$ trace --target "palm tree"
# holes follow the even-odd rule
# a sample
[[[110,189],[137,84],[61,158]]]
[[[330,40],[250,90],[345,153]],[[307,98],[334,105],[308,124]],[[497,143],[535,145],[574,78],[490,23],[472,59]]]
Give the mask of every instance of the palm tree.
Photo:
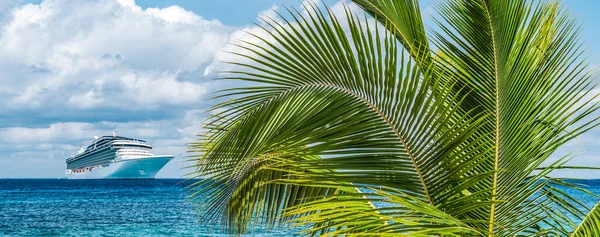
[[[237,61],[229,62],[241,69],[227,72],[225,79],[253,82],[250,86],[222,91],[219,97],[229,98],[214,106],[204,134],[189,147],[196,170],[192,177],[207,178],[193,184],[191,198],[197,203],[204,222],[219,222],[233,233],[242,233],[258,225],[293,224],[309,235],[336,236],[597,236],[600,231],[600,207],[590,208],[563,190],[574,189],[595,196],[579,186],[550,175],[556,169],[586,169],[564,165],[573,156],[551,159],[557,149],[598,124],[598,117],[591,115],[599,108],[593,95],[589,95],[593,80],[580,40],[578,24],[557,1],[493,0],[442,0],[436,6],[435,27],[426,32],[418,0],[354,0],[370,17],[346,8],[344,14],[334,14],[331,10],[308,5],[303,12],[288,8],[283,20],[264,19],[264,34],[253,35],[256,39],[238,44]]]

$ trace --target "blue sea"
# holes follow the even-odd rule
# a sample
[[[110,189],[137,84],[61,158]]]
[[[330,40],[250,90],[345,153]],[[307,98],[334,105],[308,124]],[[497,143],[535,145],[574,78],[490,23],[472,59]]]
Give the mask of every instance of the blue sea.
[[[0,236],[121,236],[229,236],[220,227],[203,225],[193,211],[193,205],[186,200],[185,181],[174,179],[140,180],[76,180],[54,179],[0,179]],[[297,236],[296,231],[288,231],[281,229],[259,229],[245,236]],[[576,182],[586,185],[593,193],[600,194],[600,180],[585,180]],[[591,207],[596,203],[597,199],[576,192],[572,193],[582,202]]]
[[[0,236],[122,236],[229,236],[217,226],[200,225],[198,216],[194,213],[193,205],[186,200],[185,185],[184,180],[168,179],[144,180],[76,180],[54,179],[0,179]],[[260,229],[244,236],[296,236],[295,231],[286,231],[282,229]]]

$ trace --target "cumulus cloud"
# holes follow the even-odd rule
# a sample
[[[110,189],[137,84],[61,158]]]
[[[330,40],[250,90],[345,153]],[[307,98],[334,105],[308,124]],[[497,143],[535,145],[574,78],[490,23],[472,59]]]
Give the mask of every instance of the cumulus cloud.
[[[198,83],[177,80],[177,74],[148,72],[123,72],[113,76],[105,76],[96,78],[91,84],[89,91],[75,92],[68,99],[66,104],[75,108],[85,108],[104,107],[126,109],[158,108],[165,105],[184,105],[198,103],[202,100],[207,91],[207,87],[212,83],[206,82]]]
[[[69,140],[76,139],[80,139],[84,136],[88,136],[89,132],[98,132],[96,131],[91,131],[93,127],[86,123],[55,123],[57,124],[52,124],[47,127],[39,128],[17,127],[4,128],[0,129],[0,141],[3,143],[15,143],[19,144],[26,143],[37,143]]]
[[[13,9],[2,28],[0,40],[0,76],[4,82],[0,90],[0,96],[4,92],[4,107],[13,110],[69,106],[74,109],[87,109],[99,107],[115,107],[124,106],[113,101],[128,101],[127,107],[154,108],[158,105],[185,105],[199,102],[211,85],[201,78],[194,81],[184,81],[177,79],[180,73],[202,71],[206,65],[212,62],[215,53],[226,44],[234,27],[226,26],[215,20],[207,20],[178,6],[163,8],[151,8],[143,10],[132,1],[60,1],[46,0],[39,4],[29,4]]]

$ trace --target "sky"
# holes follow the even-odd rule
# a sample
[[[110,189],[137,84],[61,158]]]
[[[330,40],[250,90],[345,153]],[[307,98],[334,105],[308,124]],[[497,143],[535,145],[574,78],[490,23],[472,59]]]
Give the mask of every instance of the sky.
[[[218,71],[227,67],[221,62],[230,58],[231,44],[247,37],[246,31],[258,32],[257,16],[277,17],[274,12],[284,10],[284,6],[299,7],[301,0],[136,0],[0,0],[0,178],[64,178],[65,165],[64,160],[92,141],[94,136],[110,135],[114,129],[120,135],[144,139],[154,146],[153,152],[157,154],[170,154],[177,157],[158,173],[157,178],[176,178],[186,173],[183,153],[186,143],[193,141],[196,135],[202,132],[202,122],[207,116],[205,110],[215,102],[209,99],[214,91],[231,86],[227,82],[217,81]],[[588,54],[593,65],[600,65],[599,49],[600,31],[594,30],[600,22],[596,11],[600,9],[600,1],[567,0],[563,1],[584,26],[583,35],[589,46]],[[600,127],[565,146],[557,155],[575,150],[579,156],[570,164],[600,166]],[[343,4],[350,4],[352,10],[361,11],[347,0],[325,0],[323,4],[330,6],[335,11],[343,12]],[[559,175],[587,178],[600,178],[600,172],[564,171]],[[422,11],[432,12],[431,2],[421,1]]]

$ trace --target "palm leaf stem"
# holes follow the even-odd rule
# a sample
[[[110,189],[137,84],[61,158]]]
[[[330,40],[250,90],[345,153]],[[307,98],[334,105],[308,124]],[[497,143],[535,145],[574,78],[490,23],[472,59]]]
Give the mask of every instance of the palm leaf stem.
[[[493,237],[495,211],[498,180],[499,160],[499,142],[500,138],[499,135],[500,127],[499,117],[500,119],[499,110],[499,84],[498,67],[498,63],[496,41],[492,19],[489,6],[486,4],[485,0],[479,0],[484,7],[484,8],[489,25],[493,56],[494,56],[494,75],[493,75],[495,83],[495,132],[495,140],[494,171],[495,171],[493,179],[492,194],[490,213],[489,234],[490,237]]]

